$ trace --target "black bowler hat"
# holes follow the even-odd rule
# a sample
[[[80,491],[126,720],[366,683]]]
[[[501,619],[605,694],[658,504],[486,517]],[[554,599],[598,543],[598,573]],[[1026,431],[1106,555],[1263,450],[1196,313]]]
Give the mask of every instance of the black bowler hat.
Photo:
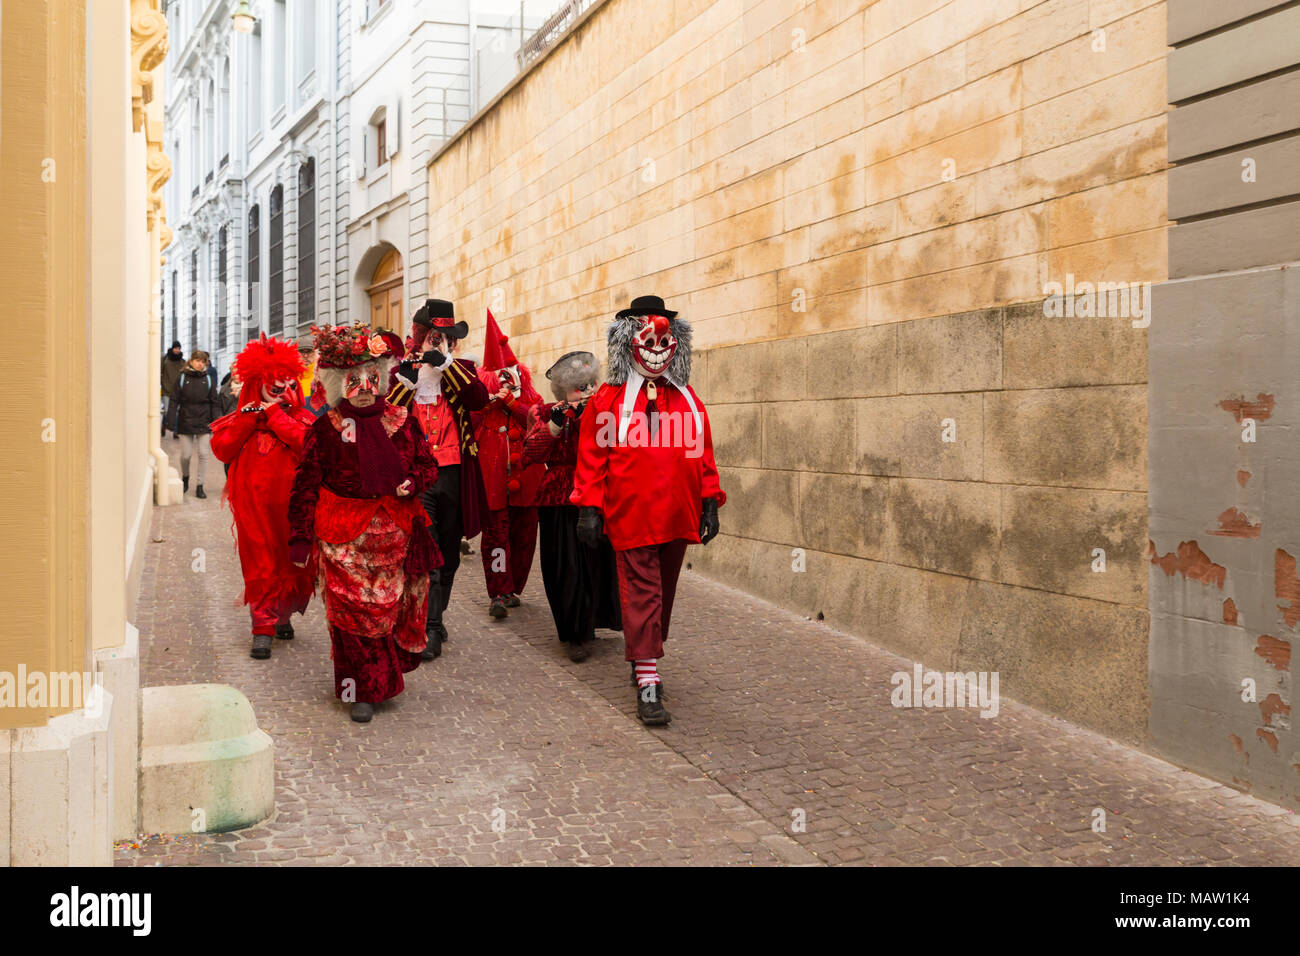
[[[468,333],[468,325],[465,321],[454,322],[454,304],[446,300],[430,298],[416,313],[412,320],[414,324],[433,329],[452,338],[464,338]]]
[[[616,313],[616,318],[623,318],[633,316],[659,315],[670,319],[676,317],[678,312],[667,310],[663,298],[653,295],[647,295],[634,298],[629,308],[623,309]]]

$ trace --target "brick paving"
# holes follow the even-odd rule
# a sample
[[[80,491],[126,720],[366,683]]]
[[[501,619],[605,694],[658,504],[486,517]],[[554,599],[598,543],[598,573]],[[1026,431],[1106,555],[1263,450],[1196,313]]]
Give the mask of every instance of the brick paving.
[[[993,720],[971,710],[894,708],[889,677],[912,662],[689,572],[683,574],[668,655],[662,665],[673,724],[653,731],[639,725],[619,636],[604,632],[590,660],[572,665],[555,639],[536,568],[522,606],[501,623],[489,620],[478,554],[466,557],[448,619],[452,637],[441,658],[408,676],[407,691],[366,725],[354,725],[333,698],[324,616],[318,601],[296,624],[297,640],[277,643],[269,663],[249,659],[247,615],[233,604],[239,591],[238,565],[213,480],[209,500],[154,511],[154,529],[138,609],[144,684],[222,681],[243,690],[276,747],[276,812],[261,824],[229,834],[148,837],[116,847],[117,864],[599,864],[1091,865],[1300,864],[1300,819],[1290,812],[1006,699]],[[206,549],[206,570],[191,571],[194,547]],[[1107,812],[1104,834],[1090,826],[1097,807]]]

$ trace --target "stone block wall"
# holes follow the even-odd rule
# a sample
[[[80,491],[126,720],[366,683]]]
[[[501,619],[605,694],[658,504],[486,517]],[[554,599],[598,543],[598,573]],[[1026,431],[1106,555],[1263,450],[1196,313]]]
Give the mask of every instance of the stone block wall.
[[[710,350],[694,377],[708,406],[728,505],[721,512],[723,534],[706,548],[691,548],[688,561],[705,573],[944,670],[998,670],[1004,693],[1126,738],[1141,739],[1146,724],[1146,376],[1143,335],[1128,319],[1044,320],[1041,302],[1023,305]]]
[[[1167,277],[1165,3],[1143,0],[608,0],[430,163],[430,293],[455,299],[479,349],[483,309],[490,306],[525,362],[540,370],[570,348],[602,349],[606,321],[635,295],[656,291],[696,324],[700,391],[710,404],[730,499],[722,514],[724,538],[690,556],[695,567],[930,663],[1001,671],[1003,692],[1132,741],[1146,738],[1146,332],[1128,319],[1049,317],[1042,304],[1048,283],[1159,282]],[[805,549],[808,570],[791,572],[793,548]],[[1105,549],[1106,571],[1093,572],[1093,548]],[[956,442],[940,440],[945,418],[955,424]]]

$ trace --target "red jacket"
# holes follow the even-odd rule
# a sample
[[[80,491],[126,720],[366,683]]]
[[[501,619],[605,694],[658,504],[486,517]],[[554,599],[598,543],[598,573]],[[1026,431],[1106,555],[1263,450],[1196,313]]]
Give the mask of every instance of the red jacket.
[[[234,518],[239,556],[245,583],[244,602],[251,605],[272,600],[287,609],[301,611],[314,591],[310,573],[291,564],[289,553],[289,496],[294,477],[314,415],[300,406],[284,407],[278,404],[263,412],[245,413],[238,410],[215,421],[211,427],[211,448],[217,459],[230,465],[224,495]]]
[[[645,411],[646,395],[644,382],[635,403],[629,430],[622,445],[617,441],[617,426],[625,385],[604,384],[591,399],[582,416],[571,504],[600,508],[603,514],[606,533],[615,551],[684,539],[697,544],[703,498],[715,498],[721,506],[726,497],[719,484],[707,412],[696,394],[687,386],[701,416],[703,435],[695,431],[694,417],[683,393],[662,379],[655,383],[658,390],[657,407],[662,417],[657,438],[649,439]]]
[[[542,404],[540,395],[525,381],[519,398],[503,402],[495,397],[496,389],[489,389],[493,396],[477,418],[476,438],[479,450],[478,457],[489,510],[496,511],[510,506],[531,507],[537,505],[537,491],[546,471],[542,464],[525,465],[522,460],[524,441],[530,426],[529,411]],[[487,372],[480,375],[490,375],[495,380],[495,373]]]

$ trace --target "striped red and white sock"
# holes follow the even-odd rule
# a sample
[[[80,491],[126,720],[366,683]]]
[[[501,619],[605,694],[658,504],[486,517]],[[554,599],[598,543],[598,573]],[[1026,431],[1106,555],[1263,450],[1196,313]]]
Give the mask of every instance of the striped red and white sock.
[[[635,671],[638,687],[641,688],[653,684],[661,683],[657,670],[657,661],[653,659],[635,660]]]

